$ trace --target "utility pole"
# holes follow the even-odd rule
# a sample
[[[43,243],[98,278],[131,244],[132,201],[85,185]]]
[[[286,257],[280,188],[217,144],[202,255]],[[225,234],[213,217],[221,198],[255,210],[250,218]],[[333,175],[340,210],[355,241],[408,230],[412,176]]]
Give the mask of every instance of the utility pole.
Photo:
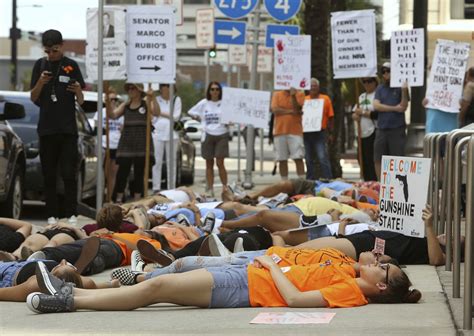
[[[16,90],[17,86],[17,41],[19,37],[19,32],[17,28],[17,0],[12,0],[12,26],[10,30],[11,48],[11,74],[10,81],[12,90]]]

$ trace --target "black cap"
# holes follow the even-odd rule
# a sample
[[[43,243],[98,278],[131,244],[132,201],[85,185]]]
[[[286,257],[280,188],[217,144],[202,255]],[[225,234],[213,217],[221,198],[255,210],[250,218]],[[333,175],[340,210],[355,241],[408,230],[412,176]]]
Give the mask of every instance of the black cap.
[[[44,32],[42,36],[42,45],[46,47],[51,47],[54,45],[62,44],[63,42],[62,34],[59,31],[51,29]]]

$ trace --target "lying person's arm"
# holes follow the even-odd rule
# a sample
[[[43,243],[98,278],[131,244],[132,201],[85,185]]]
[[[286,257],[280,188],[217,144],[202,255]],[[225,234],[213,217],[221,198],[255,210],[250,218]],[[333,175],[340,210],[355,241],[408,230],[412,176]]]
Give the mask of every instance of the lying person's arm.
[[[84,229],[65,223],[61,222],[45,227],[52,230],[57,229],[65,229],[70,231],[74,233],[78,239],[84,239],[89,237],[85,231]]]
[[[320,291],[316,290],[302,292],[296,288],[290,280],[288,280],[277,264],[273,260],[270,256],[260,256],[255,259],[260,265],[270,271],[271,275],[276,286],[281,295],[289,307],[299,308],[328,307],[328,304],[322,295]]]
[[[178,224],[180,223],[171,222],[167,222],[167,224],[171,227],[175,227],[180,229],[185,233],[189,240],[195,240],[199,238],[200,237],[197,233],[193,227],[188,227],[184,225]]]
[[[2,224],[23,235],[25,238],[31,234],[32,228],[32,224],[28,222],[19,220],[1,217],[0,218],[0,224]]]

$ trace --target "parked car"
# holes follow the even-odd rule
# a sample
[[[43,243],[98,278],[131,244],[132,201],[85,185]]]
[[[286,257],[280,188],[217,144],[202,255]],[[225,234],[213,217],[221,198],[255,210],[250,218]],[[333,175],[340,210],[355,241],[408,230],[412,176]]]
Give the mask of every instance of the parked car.
[[[25,109],[21,104],[17,104],[7,100],[0,93],[0,189],[0,216],[17,219],[21,217],[24,190],[26,159],[24,146],[20,138],[11,127],[8,120],[24,118],[25,114]]]
[[[185,128],[192,127],[196,129],[196,131],[194,132],[189,134],[189,138],[194,141],[199,141],[201,140],[202,132],[202,126],[201,122],[198,121],[193,119],[189,119],[184,122],[184,126]]]
[[[11,122],[10,123],[14,130],[22,139],[26,149],[25,191],[24,195],[26,200],[44,200],[44,185],[43,178],[39,156],[39,146],[37,130],[37,125],[39,117],[39,107],[30,101],[30,92],[0,91],[0,95],[9,101],[23,105],[25,110],[25,117]],[[95,196],[96,192],[97,175],[96,136],[94,131],[91,127],[84,112],[80,106],[76,102],[76,119],[78,131],[78,147],[80,158],[78,162],[79,175],[78,176],[78,201]],[[58,188],[60,195],[64,189],[62,179],[58,178]]]

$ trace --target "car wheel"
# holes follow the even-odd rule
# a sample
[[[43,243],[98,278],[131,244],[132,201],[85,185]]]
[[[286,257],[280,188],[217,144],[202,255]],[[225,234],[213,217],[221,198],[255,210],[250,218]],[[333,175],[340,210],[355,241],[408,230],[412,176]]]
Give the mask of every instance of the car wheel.
[[[14,175],[12,180],[12,184],[9,191],[6,201],[0,204],[0,213],[5,217],[16,219],[20,219],[21,214],[22,210],[23,194],[23,180],[21,175],[21,171],[19,168],[15,168]]]

